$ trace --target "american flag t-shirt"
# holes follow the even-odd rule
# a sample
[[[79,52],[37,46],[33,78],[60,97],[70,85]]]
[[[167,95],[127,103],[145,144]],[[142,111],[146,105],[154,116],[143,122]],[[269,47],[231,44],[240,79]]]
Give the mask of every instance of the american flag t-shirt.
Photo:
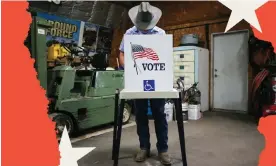
[[[135,60],[136,59],[145,58],[150,59],[155,61],[159,60],[159,58],[155,51],[154,52],[151,48],[147,48],[140,45],[134,44],[131,45],[132,49],[132,52]]]

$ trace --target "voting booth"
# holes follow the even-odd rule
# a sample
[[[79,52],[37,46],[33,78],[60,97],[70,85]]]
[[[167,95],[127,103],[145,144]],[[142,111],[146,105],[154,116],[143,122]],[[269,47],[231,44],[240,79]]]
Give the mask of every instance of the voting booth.
[[[125,65],[124,82],[125,84],[123,89],[120,94],[120,98],[130,99],[155,98],[178,98],[178,93],[173,87],[173,42],[172,35],[124,35],[124,58]]]
[[[124,89],[116,91],[115,98],[115,106],[113,144],[112,158],[114,161],[114,166],[118,165],[119,152],[122,126],[123,111],[125,100],[134,99],[174,99],[176,118],[178,126],[180,145],[182,156],[183,166],[187,166],[185,146],[185,142],[183,122],[182,111],[181,93],[173,88],[173,39],[172,35],[125,35],[124,38]]]

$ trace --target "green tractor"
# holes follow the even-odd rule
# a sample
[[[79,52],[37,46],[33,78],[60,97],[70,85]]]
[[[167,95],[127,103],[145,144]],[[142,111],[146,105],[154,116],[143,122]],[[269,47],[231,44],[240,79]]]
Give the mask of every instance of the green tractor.
[[[62,133],[65,125],[70,135],[79,131],[106,124],[114,122],[115,93],[116,89],[122,89],[124,84],[124,72],[115,70],[107,70],[101,67],[91,69],[76,67],[69,65],[60,65],[49,68],[47,66],[47,55],[45,50],[47,50],[46,41],[46,34],[40,33],[49,28],[47,21],[33,15],[33,21],[25,44],[29,49],[33,58],[35,59],[35,67],[37,71],[41,86],[46,90],[49,101],[48,113],[50,118],[56,123],[56,128],[58,135]],[[131,117],[133,104],[130,101],[125,105],[123,123],[128,123]],[[83,58],[82,65],[86,63],[92,63],[87,57]],[[94,58],[93,62],[98,58]]]

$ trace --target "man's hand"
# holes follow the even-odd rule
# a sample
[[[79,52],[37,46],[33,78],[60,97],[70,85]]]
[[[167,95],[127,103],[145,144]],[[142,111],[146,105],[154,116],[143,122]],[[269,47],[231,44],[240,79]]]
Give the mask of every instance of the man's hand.
[[[124,53],[122,52],[120,52],[119,57],[119,62],[121,67],[124,67]]]

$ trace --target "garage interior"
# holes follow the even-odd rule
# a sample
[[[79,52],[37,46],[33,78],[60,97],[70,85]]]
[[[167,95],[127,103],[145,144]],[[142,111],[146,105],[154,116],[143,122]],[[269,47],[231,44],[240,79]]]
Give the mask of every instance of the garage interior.
[[[208,109],[200,113],[201,117],[195,120],[188,120],[184,123],[186,143],[187,162],[189,166],[219,166],[223,165],[248,166],[257,165],[260,153],[264,147],[264,137],[258,132],[256,120],[261,116],[252,107],[252,96],[251,92],[253,80],[257,75],[259,70],[252,67],[250,63],[250,44],[249,39],[253,34],[252,30],[249,24],[244,20],[236,25],[226,33],[224,33],[231,11],[226,7],[220,3],[215,1],[154,1],[149,3],[157,7],[162,10],[162,16],[157,26],[165,30],[167,34],[173,34],[173,47],[178,47],[182,44],[181,41],[184,35],[195,34],[198,38],[198,47],[207,49],[209,50],[207,63],[209,71],[205,71],[208,76],[207,103]],[[119,46],[126,30],[134,26],[128,16],[128,10],[134,6],[139,5],[141,2],[133,1],[126,2],[120,1],[61,1],[61,4],[32,1],[28,3],[30,11],[44,13],[73,20],[77,20],[105,27],[111,30],[112,37],[108,38],[111,43],[107,45],[109,53],[108,58],[109,63],[108,67],[114,68],[118,67]],[[112,144],[112,123],[102,125],[98,125],[72,136],[73,146],[78,147],[95,147],[97,148],[79,161],[79,166],[87,166],[93,165],[104,166],[114,164],[111,158]],[[122,133],[119,166],[135,165],[156,166],[161,165],[157,158],[157,151],[153,145],[152,153],[153,157],[150,158],[143,163],[135,163],[133,160],[133,155],[137,150],[139,146],[138,138],[134,119],[135,115],[132,115],[126,125],[133,124],[123,129]],[[172,165],[177,166],[182,165],[177,126],[173,118],[169,123],[169,152],[172,158]],[[154,123],[150,119],[150,124],[151,141],[154,146],[155,141]],[[84,118],[83,115],[80,110],[78,116]],[[105,130],[110,132],[102,132],[102,134],[95,134]],[[237,55],[247,55],[241,57]],[[197,81],[193,80],[192,84]]]

